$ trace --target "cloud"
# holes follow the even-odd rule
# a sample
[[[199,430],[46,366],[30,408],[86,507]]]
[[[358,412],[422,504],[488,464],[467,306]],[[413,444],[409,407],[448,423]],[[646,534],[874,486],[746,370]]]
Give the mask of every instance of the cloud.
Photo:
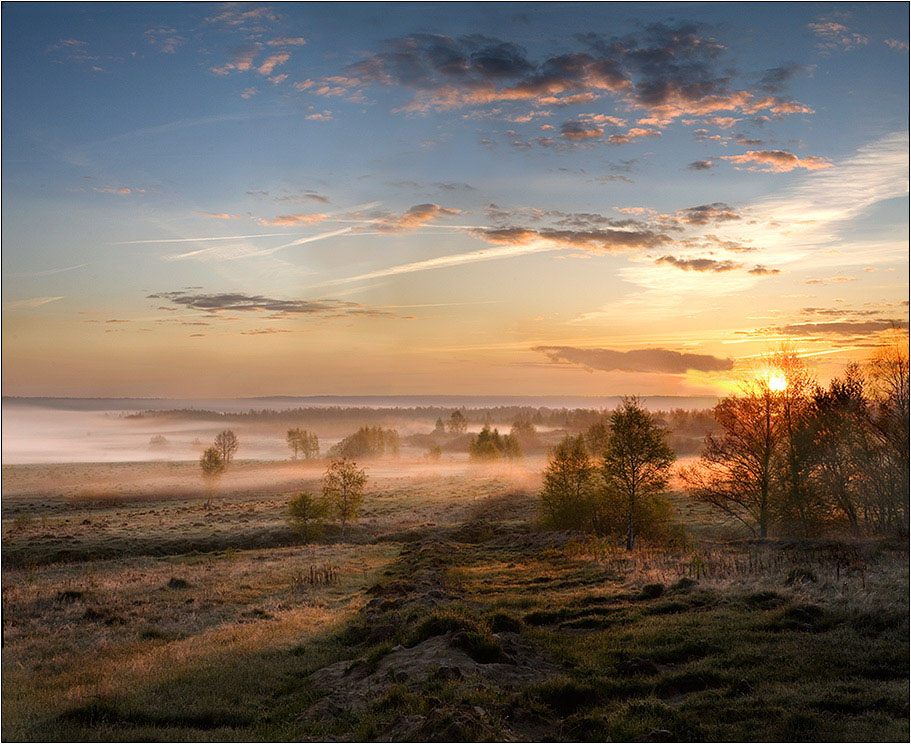
[[[810,279],[807,280],[803,283],[810,285],[823,285],[837,283],[842,283],[856,281],[856,277],[846,276],[834,276],[834,277]]]
[[[257,68],[257,72],[261,75],[267,76],[272,74],[275,67],[282,65],[290,59],[291,55],[285,52],[268,55]]]
[[[306,300],[291,300],[241,293],[196,293],[184,291],[172,291],[147,295],[147,299],[162,299],[191,310],[196,310],[211,314],[227,311],[232,312],[266,312],[284,314],[290,314],[344,316],[392,316],[390,312],[363,305],[359,303],[334,299]]]
[[[200,215],[211,218],[223,220],[237,219],[242,218],[240,214],[219,213],[209,212],[199,212]]]
[[[583,142],[602,137],[604,133],[604,129],[581,121],[567,121],[562,124],[560,128],[562,137],[573,142]]]
[[[757,264],[753,268],[748,271],[748,273],[757,276],[763,276],[776,275],[781,273],[780,269],[773,268],[769,268],[765,266]]]
[[[896,39],[887,39],[883,42],[890,48],[897,51],[909,51],[909,42]]]
[[[665,255],[656,259],[655,263],[660,265],[662,264],[674,266],[685,271],[708,272],[718,273],[736,270],[742,268],[743,264],[728,260],[718,260],[706,258],[684,259],[677,258],[669,255]]]
[[[265,43],[269,46],[298,46],[306,44],[306,40],[301,37],[289,37],[285,36],[272,39]]]
[[[869,40],[868,37],[850,31],[845,25],[834,18],[845,18],[845,14],[835,14],[827,18],[823,18],[808,24],[808,28],[819,38],[818,47],[821,51],[848,51],[867,44]]]
[[[596,228],[584,230],[574,230],[550,228],[535,229],[522,227],[472,229],[472,233],[494,244],[519,246],[532,244],[543,240],[562,248],[571,248],[595,251],[626,251],[658,247],[672,241],[669,236],[649,229],[625,230],[606,228]]]
[[[874,333],[898,328],[907,329],[909,325],[906,320],[896,319],[881,319],[883,320],[826,322],[816,323],[804,323],[781,326],[775,329],[781,334],[796,336],[810,336],[818,334],[851,336]]]
[[[721,159],[737,164],[757,164],[746,169],[756,172],[786,172],[800,168],[807,170],[819,170],[831,167],[832,163],[827,159],[815,156],[807,156],[801,159],[795,154],[781,150],[750,150],[744,154],[729,156],[721,156]]]
[[[147,190],[134,187],[124,187],[126,186],[116,187],[107,186],[103,187],[93,187],[93,191],[101,193],[107,193],[119,195],[144,194],[148,191]]]
[[[221,7],[219,12],[204,19],[206,23],[220,25],[242,31],[261,31],[263,23],[276,23],[281,19],[269,6],[262,6],[246,9],[245,5],[234,3],[225,3]]]
[[[581,366],[590,370],[669,374],[684,374],[689,371],[714,372],[733,370],[733,360],[718,358],[710,355],[686,353],[659,348],[624,351],[600,348],[582,348],[566,346],[537,346],[532,350],[546,354],[553,362],[563,362]]]
[[[710,116],[723,112],[740,112],[753,115],[763,110],[779,115],[796,110],[810,110],[802,104],[731,87],[731,71],[720,68],[725,47],[711,37],[708,26],[684,23],[673,25],[654,23],[634,35],[612,38],[593,33],[576,35],[575,39],[583,48],[534,60],[521,45],[488,36],[451,37],[432,34],[416,34],[387,40],[378,50],[346,68],[342,74],[322,79],[322,88],[339,89],[338,94],[371,86],[395,87],[410,92],[410,98],[396,111],[421,111],[496,105],[523,101],[536,108],[590,103],[609,93],[627,108],[647,110],[648,118],[640,121],[641,126],[660,127],[678,117],[688,115]],[[590,119],[588,132],[604,123]],[[568,128],[570,139],[578,129]],[[514,111],[504,114],[518,120]],[[628,133],[626,142],[637,138]],[[614,126],[620,120],[610,117]],[[321,84],[309,81],[312,88]]]
[[[175,54],[180,46],[186,43],[187,39],[177,34],[176,29],[164,26],[149,29],[143,34],[147,41],[159,51],[168,54]]]
[[[262,225],[275,226],[285,226],[306,225],[313,224],[324,221],[329,217],[326,213],[304,214],[295,214],[281,215],[277,216],[271,220],[261,219],[256,220]]]
[[[767,69],[762,72],[758,82],[760,89],[770,93],[777,93],[781,92],[788,82],[797,74],[812,71],[811,67],[803,66],[792,63]]]
[[[627,144],[646,137],[661,137],[661,132],[655,129],[641,128],[632,128],[624,134],[618,134],[610,135],[607,141],[611,144]]]
[[[701,171],[708,170],[717,166],[710,160],[698,160],[690,163],[686,168],[690,170]]]
[[[258,89],[254,86],[255,87],[250,87],[241,92],[241,98],[248,99],[254,96],[258,93]]]
[[[413,206],[402,214],[393,214],[384,216],[376,220],[373,227],[378,230],[385,232],[400,232],[414,229],[445,217],[460,214],[460,210],[447,208],[431,203],[426,203]]]
[[[232,71],[243,72],[253,69],[253,61],[260,49],[260,44],[248,44],[237,48],[232,51],[230,61],[219,67],[213,67],[209,70],[218,75],[229,75]]]
[[[705,225],[711,223],[739,220],[741,219],[740,215],[736,212],[727,204],[719,202],[687,208],[676,212],[677,217],[683,222],[690,225]]]

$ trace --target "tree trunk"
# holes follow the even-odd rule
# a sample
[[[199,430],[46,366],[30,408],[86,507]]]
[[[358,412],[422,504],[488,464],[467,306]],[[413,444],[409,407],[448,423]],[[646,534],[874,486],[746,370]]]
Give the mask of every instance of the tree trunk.
[[[634,502],[631,497],[629,506],[627,532],[626,541],[626,550],[631,552],[634,548],[635,537],[634,530]]]

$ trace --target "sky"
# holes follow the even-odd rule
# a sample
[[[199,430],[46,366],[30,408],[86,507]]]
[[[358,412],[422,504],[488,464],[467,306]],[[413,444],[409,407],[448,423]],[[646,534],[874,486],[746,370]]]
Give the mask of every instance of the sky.
[[[2,378],[4,395],[208,397],[335,394],[574,395],[722,395],[781,343],[792,343],[822,380],[869,353],[882,333],[908,324],[908,3],[406,3],[402,4],[6,3],[2,7]]]

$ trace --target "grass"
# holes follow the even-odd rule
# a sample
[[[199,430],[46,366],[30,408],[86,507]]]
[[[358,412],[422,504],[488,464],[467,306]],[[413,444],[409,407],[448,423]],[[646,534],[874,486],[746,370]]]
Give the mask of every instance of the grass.
[[[169,488],[137,498],[129,479],[103,499],[39,500],[45,474],[16,472],[3,502],[4,740],[529,740],[621,741],[634,740],[906,740],[908,736],[908,548],[863,542],[759,543],[737,539],[693,512],[686,543],[670,549],[645,546],[630,554],[605,541],[534,532],[534,472],[466,470],[457,476],[402,469],[381,473],[372,481],[360,527],[346,544],[330,533],[318,544],[301,545],[284,536],[282,508],[292,494],[265,483],[246,494],[233,490],[207,515],[199,498]],[[344,692],[314,683],[311,673],[341,662],[366,681],[355,706],[328,716],[317,712]],[[424,674],[395,676],[397,653],[417,653],[428,641],[467,655],[478,668],[469,673],[443,657]],[[270,469],[249,467],[238,481],[255,483]],[[483,675],[484,669],[511,670],[520,681],[508,684],[505,671]]]

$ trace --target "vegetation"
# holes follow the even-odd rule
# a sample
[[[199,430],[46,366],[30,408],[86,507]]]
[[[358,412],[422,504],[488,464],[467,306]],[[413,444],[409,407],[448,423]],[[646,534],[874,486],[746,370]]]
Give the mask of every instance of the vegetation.
[[[200,466],[203,478],[206,488],[206,507],[208,509],[217,490],[218,480],[225,470],[225,462],[220,451],[214,446],[206,449],[200,459]]]
[[[326,472],[323,483],[322,492],[331,513],[341,524],[343,540],[348,524],[357,521],[363,501],[363,490],[367,480],[366,470],[358,468],[356,463],[346,458],[332,460]]]
[[[357,432],[345,438],[332,447],[329,452],[330,456],[344,458],[371,458],[399,454],[399,440],[398,433],[392,429],[384,429],[378,426],[366,426],[360,428]]]
[[[286,441],[293,454],[293,459],[297,460],[299,453],[305,459],[314,459],[319,457],[319,441],[316,434],[300,428],[288,429],[286,436]]]
[[[635,544],[637,516],[650,511],[651,502],[667,485],[675,455],[665,442],[664,432],[655,425],[649,413],[642,408],[636,399],[628,398],[611,414],[609,435],[604,453],[603,476],[607,495],[621,500],[626,524],[626,550],[632,550]]]
[[[289,502],[287,508],[288,516],[287,521],[292,530],[305,540],[311,540],[321,536],[324,529],[324,521],[329,511],[329,504],[323,499],[316,498],[307,493],[301,493]]]
[[[238,439],[234,432],[230,430],[225,430],[216,435],[214,446],[219,452],[226,468],[230,464],[238,448],[239,444]]]
[[[665,442],[665,434],[635,399],[629,398],[610,415],[609,426],[601,438],[603,449],[599,459],[589,455],[593,440],[591,428],[586,434],[567,438],[551,452],[544,475],[540,510],[542,525],[552,529],[570,529],[605,535],[624,535],[627,550],[633,550],[637,534],[644,533],[650,538],[667,537],[671,514],[670,505],[656,497],[666,487],[675,456]]]
[[[447,430],[452,434],[462,434],[466,432],[468,427],[468,422],[461,410],[454,410],[450,416],[447,425]]]
[[[496,428],[491,430],[489,425],[485,425],[477,436],[473,437],[469,446],[469,456],[472,460],[483,461],[497,460],[502,458],[513,459],[520,459],[523,455],[518,439],[510,434],[501,436]]]
[[[865,367],[853,365],[825,388],[815,385],[798,357],[786,348],[769,359],[770,375],[745,385],[740,395],[724,398],[713,411],[721,433],[708,435],[700,462],[681,473],[691,496],[746,526],[751,532],[764,540],[773,529],[784,535],[811,536],[834,530],[846,530],[851,533],[908,534],[908,354],[905,342],[897,337],[877,351]]]

